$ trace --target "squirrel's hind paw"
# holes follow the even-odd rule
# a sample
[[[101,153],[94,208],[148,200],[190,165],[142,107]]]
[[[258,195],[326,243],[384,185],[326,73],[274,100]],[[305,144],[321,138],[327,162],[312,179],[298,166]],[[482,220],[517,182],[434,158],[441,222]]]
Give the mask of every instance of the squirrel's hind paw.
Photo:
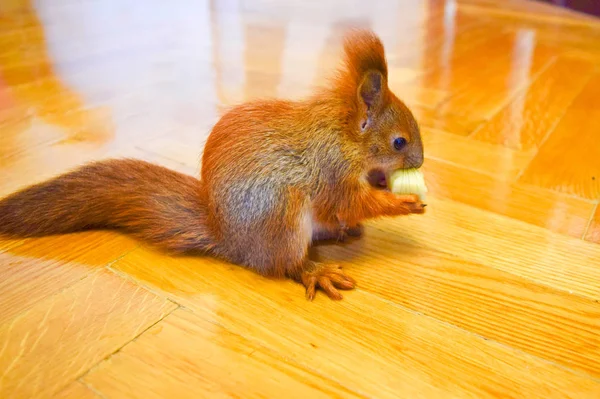
[[[331,300],[340,300],[344,298],[338,290],[350,290],[354,288],[356,284],[355,280],[348,276],[344,273],[341,266],[325,264],[314,262],[308,262],[307,267],[301,274],[301,279],[302,283],[306,288],[306,295],[307,299],[312,301],[315,297],[317,288],[321,288],[328,296]]]

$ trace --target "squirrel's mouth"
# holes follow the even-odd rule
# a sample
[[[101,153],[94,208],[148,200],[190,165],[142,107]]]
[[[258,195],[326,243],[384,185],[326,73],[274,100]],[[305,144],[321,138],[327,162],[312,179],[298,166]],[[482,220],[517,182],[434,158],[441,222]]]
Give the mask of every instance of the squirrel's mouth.
[[[388,180],[385,171],[378,169],[374,169],[369,171],[367,175],[367,180],[371,186],[378,189],[382,189],[386,190],[389,189],[388,184]]]

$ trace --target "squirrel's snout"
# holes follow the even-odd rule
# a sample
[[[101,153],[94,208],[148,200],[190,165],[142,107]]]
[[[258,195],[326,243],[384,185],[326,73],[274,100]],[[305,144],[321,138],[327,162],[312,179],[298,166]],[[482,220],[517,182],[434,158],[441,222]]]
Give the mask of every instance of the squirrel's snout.
[[[423,165],[424,161],[424,157],[422,152],[421,152],[414,154],[410,154],[405,158],[403,168],[406,169],[413,168],[418,169]]]

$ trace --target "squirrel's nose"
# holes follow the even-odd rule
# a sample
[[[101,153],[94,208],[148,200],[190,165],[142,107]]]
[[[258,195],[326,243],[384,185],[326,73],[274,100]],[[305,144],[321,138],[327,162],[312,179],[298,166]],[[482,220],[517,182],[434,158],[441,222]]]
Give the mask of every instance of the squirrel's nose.
[[[424,157],[422,152],[420,152],[416,154],[410,154],[405,158],[404,167],[405,168],[419,168],[423,165],[424,161]]]

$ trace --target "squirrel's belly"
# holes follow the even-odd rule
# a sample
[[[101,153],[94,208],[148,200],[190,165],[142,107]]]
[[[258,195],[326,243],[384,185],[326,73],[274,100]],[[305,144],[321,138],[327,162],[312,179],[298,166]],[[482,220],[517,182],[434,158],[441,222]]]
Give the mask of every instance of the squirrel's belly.
[[[300,222],[300,235],[304,243],[305,242],[307,247],[312,241],[313,234],[314,228],[314,221],[312,208],[312,204],[306,204],[304,208],[301,215]]]

